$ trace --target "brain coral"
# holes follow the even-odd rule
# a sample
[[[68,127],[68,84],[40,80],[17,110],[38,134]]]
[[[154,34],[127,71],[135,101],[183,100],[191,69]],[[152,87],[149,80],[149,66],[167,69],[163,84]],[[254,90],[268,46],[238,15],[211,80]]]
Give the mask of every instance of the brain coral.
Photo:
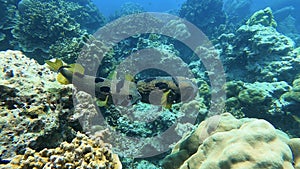
[[[289,139],[286,134],[274,128],[271,124],[264,120],[254,119],[246,119],[237,120],[230,113],[226,113],[212,119],[208,120],[201,123],[197,129],[190,135],[179,143],[172,152],[164,161],[164,167],[169,169],[173,168],[188,169],[238,169],[252,169],[287,168],[292,169],[297,166],[293,165],[293,160],[299,163],[298,157],[299,143],[299,139]]]
[[[63,169],[78,168],[88,168],[111,169],[121,169],[122,166],[117,155],[112,153],[113,152],[109,149],[109,145],[105,143],[99,139],[90,139],[85,135],[78,132],[76,138],[73,139],[71,143],[64,142],[60,144],[60,146],[54,149],[44,149],[39,152],[37,152],[31,149],[27,149],[24,155],[19,155],[15,156],[11,162],[7,165],[1,166],[0,167],[7,168],[27,169],[28,168],[59,168]]]

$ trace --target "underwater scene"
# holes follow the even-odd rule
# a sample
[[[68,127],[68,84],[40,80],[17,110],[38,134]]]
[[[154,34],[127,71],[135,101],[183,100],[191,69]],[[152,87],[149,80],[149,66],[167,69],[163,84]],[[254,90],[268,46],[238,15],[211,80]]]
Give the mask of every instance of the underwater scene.
[[[300,0],[114,0],[110,1],[100,0],[0,0],[0,169],[300,169]]]

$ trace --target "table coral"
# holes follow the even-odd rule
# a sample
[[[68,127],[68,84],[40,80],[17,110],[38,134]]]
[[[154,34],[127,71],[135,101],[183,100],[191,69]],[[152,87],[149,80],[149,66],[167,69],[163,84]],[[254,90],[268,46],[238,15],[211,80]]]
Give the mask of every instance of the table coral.
[[[30,168],[59,168],[63,169],[76,168],[88,168],[111,169],[121,169],[122,167],[121,163],[117,155],[112,152],[109,145],[98,139],[90,139],[85,134],[77,133],[76,137],[70,143],[66,142],[61,143],[60,146],[54,149],[48,149],[46,148],[38,152],[31,149],[27,149],[24,155],[18,155],[14,157],[10,163],[6,165],[2,165],[1,167],[6,168],[29,169]]]
[[[205,169],[212,168],[216,169],[221,168],[243,169],[245,168],[250,169],[261,168],[259,169],[270,168],[288,168],[292,169],[296,167],[292,160],[298,160],[299,139],[289,139],[286,134],[274,128],[271,124],[264,120],[246,118],[238,120],[228,113],[226,113],[216,117],[212,122],[212,118],[201,123],[196,130],[177,144],[171,155],[167,156],[163,163],[165,168],[172,169],[172,168],[189,169],[194,169],[198,168]],[[193,148],[193,153],[185,153],[185,159],[175,154],[179,152],[190,151],[191,145]],[[188,142],[190,146],[182,146]],[[210,127],[214,130],[209,130]],[[178,164],[181,160],[182,163]]]

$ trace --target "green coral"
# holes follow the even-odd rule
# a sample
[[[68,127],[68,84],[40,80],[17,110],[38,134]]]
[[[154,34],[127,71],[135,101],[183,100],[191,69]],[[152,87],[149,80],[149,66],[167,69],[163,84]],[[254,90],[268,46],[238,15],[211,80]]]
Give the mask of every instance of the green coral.
[[[243,103],[253,105],[257,104],[261,104],[266,100],[267,96],[267,94],[262,90],[256,89],[258,90],[252,89],[248,89],[250,88],[246,89],[245,89],[240,92],[238,96],[239,100]]]
[[[17,4],[19,0],[0,0],[0,43],[0,50],[4,50],[11,49],[13,48],[14,44],[12,44],[12,40],[13,38],[11,32],[16,22],[19,17],[19,15],[17,11]]]
[[[24,52],[28,53],[39,62],[43,62],[43,58],[49,58],[50,46],[61,41],[66,38],[71,37],[79,37],[85,32],[80,29],[80,25],[76,22],[74,18],[71,18],[67,10],[73,5],[75,9],[77,4],[58,0],[60,1],[51,1],[47,3],[37,0],[24,0],[19,3],[20,19],[15,27],[12,32],[14,37],[16,38],[19,46]]]
[[[56,57],[68,58],[68,62],[74,62],[82,46],[83,39],[89,31],[91,34],[104,24],[104,17],[94,7],[89,0],[80,3],[73,2],[69,2],[65,0],[50,1],[50,0],[45,1],[37,0],[22,0],[18,6],[20,17],[12,32],[18,47],[29,56],[37,60],[38,62],[43,63],[44,59]]]
[[[237,96],[239,92],[243,89],[244,89],[244,83],[241,81],[230,81],[226,83],[226,93],[227,97],[230,97]]]
[[[300,103],[300,78],[296,79],[293,82],[293,87],[290,91],[285,93],[285,94],[282,95],[282,98],[287,101],[295,101]]]
[[[250,19],[246,22],[247,25],[252,26],[252,25],[256,25],[260,24],[267,27],[270,26],[276,28],[277,24],[275,20],[274,21],[274,16],[273,16],[271,8],[268,7],[263,10],[260,10],[253,14]]]
[[[76,58],[78,58],[79,55],[82,50],[82,48],[85,44],[85,42],[90,36],[87,34],[85,34],[80,37],[67,38],[63,39],[60,41],[58,41],[50,46],[49,51],[50,56],[52,57],[56,57],[58,56],[67,63],[74,63]]]

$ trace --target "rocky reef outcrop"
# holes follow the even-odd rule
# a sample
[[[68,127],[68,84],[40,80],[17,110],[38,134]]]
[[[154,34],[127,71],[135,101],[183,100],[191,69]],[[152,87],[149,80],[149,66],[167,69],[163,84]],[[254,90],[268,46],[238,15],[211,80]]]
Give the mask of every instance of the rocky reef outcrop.
[[[61,142],[66,141],[70,141],[76,136],[76,131],[71,127],[72,123],[66,117],[70,114],[73,107],[72,100],[72,86],[62,86],[56,82],[56,75],[44,66],[40,65],[35,61],[26,57],[25,55],[18,51],[5,51],[0,53],[0,58],[1,62],[0,67],[0,89],[1,93],[0,100],[0,112],[1,144],[0,153],[2,158],[10,158],[16,155],[25,152],[26,147],[30,147],[36,150],[40,150],[47,147],[47,148],[56,147]]]
[[[276,24],[270,8],[265,9],[257,12],[246,22],[246,24],[237,29],[236,33],[222,34],[219,38],[219,43],[216,47],[220,50],[220,56],[224,64],[230,80],[241,80],[247,82],[263,81],[268,82],[281,81],[292,82],[294,77],[295,72],[299,72],[299,65],[296,59],[296,53],[294,50],[294,42],[286,36],[277,32],[275,28]]]

